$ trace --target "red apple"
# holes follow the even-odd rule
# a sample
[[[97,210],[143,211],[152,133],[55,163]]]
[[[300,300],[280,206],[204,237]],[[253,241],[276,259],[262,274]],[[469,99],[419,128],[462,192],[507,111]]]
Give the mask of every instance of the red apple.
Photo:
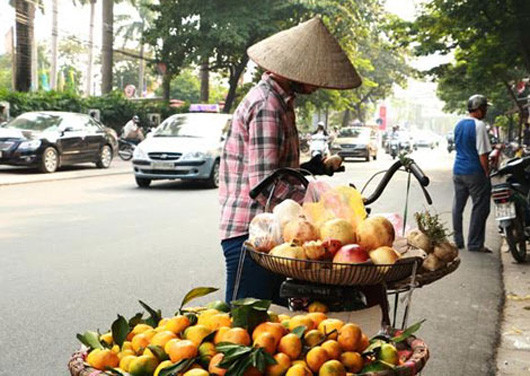
[[[334,239],[326,239],[322,244],[326,250],[331,256],[332,259],[335,255],[343,245],[340,240]]]
[[[340,248],[340,249],[335,255],[332,262],[343,263],[362,263],[367,261],[371,258],[368,253],[364,248],[357,244],[349,244]]]

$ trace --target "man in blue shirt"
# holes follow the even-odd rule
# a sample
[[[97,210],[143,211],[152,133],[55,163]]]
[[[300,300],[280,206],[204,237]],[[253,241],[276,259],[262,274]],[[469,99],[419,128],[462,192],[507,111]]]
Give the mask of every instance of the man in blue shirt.
[[[471,216],[467,245],[468,251],[487,252],[492,252],[484,246],[486,221],[490,211],[490,198],[491,186],[489,176],[489,167],[488,158],[491,148],[485,123],[482,121],[487,113],[488,102],[484,95],[472,95],[468,101],[468,108],[469,116],[459,121],[454,130],[454,139],[456,151],[456,157],[453,170],[453,178],[455,193],[452,212],[453,220],[454,240],[459,249],[464,247],[462,216],[467,200],[471,196],[473,206]]]

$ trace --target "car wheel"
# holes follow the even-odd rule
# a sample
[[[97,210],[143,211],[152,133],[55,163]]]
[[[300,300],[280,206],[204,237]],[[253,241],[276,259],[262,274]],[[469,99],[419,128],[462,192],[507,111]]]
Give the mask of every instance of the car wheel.
[[[136,182],[139,187],[142,188],[147,188],[149,187],[151,183],[151,179],[135,177]]]
[[[56,171],[59,165],[59,157],[58,153],[56,149],[52,147],[47,147],[43,152],[41,157],[41,161],[39,167],[39,171],[46,173],[52,173]]]
[[[99,168],[106,168],[110,167],[113,158],[112,151],[111,147],[108,145],[104,145],[101,150],[98,156],[98,160],[96,162],[96,166]]]
[[[220,164],[219,160],[216,160],[213,165],[212,168],[210,175],[206,182],[206,186],[210,188],[215,188],[219,187],[219,174]]]
[[[377,160],[377,154],[374,154],[373,156],[373,160]]]

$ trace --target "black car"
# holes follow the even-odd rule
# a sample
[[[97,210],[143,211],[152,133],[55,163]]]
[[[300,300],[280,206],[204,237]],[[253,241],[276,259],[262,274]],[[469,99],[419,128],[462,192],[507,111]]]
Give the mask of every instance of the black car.
[[[108,168],[110,165],[117,148],[117,136],[113,130],[104,126],[88,115],[68,112],[51,112],[43,111],[24,113],[0,127],[0,164],[20,166],[38,167],[42,172],[50,173],[55,171],[61,166],[79,163],[93,162],[100,168]]]

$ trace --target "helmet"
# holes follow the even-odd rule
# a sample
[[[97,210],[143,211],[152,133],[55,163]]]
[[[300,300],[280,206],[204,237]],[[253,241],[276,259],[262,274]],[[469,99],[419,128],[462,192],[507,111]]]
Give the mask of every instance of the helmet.
[[[325,123],[323,121],[319,121],[317,124],[317,128],[319,126],[325,127]]]
[[[140,121],[139,117],[136,115],[134,115],[132,119],[132,120],[136,123]]]
[[[476,110],[482,107],[487,107],[489,104],[486,97],[484,96],[479,94],[475,94],[468,99],[468,102],[467,107],[469,112],[475,111]]]

